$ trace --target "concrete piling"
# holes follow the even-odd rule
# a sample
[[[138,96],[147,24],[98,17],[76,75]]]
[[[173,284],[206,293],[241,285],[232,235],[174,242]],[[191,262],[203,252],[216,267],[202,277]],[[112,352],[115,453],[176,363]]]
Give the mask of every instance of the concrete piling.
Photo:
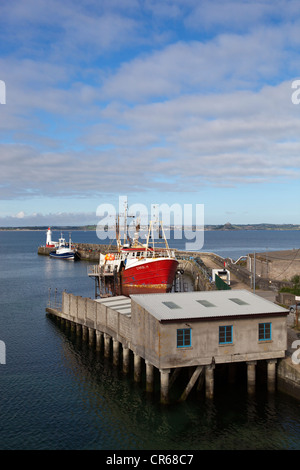
[[[123,347],[123,372],[124,374],[128,374],[129,372],[129,366],[130,352],[129,348],[125,347]]]
[[[94,331],[96,332],[96,351],[100,352],[101,351],[101,347],[103,335],[103,333],[98,330]]]
[[[146,391],[149,392],[153,392],[153,388],[154,372],[154,368],[152,364],[147,361],[145,361],[146,365]]]
[[[88,337],[88,328],[86,326],[82,326],[82,337],[83,341],[86,341]]]
[[[213,398],[214,390],[214,365],[210,364],[210,365],[205,366],[205,390],[206,398],[211,399]]]
[[[135,353],[134,354],[134,381],[136,382],[140,382],[141,378],[141,357]]]
[[[257,362],[255,361],[248,361],[247,364],[247,386],[248,392],[249,394],[253,394],[255,392],[256,380],[256,366]]]
[[[92,346],[94,342],[94,329],[90,328],[88,328],[88,337],[89,345]]]
[[[160,392],[160,400],[161,404],[168,404],[169,402],[169,381],[170,369],[163,369],[161,370],[160,371],[160,385],[161,389]]]
[[[111,336],[106,333],[104,333],[104,356],[105,358],[109,358],[110,354],[110,344]]]
[[[267,363],[267,372],[268,390],[269,392],[273,392],[275,391],[276,377],[276,366],[277,360],[275,359],[271,360],[268,360]]]
[[[119,363],[119,343],[114,337],[113,339],[113,363],[116,367]]]

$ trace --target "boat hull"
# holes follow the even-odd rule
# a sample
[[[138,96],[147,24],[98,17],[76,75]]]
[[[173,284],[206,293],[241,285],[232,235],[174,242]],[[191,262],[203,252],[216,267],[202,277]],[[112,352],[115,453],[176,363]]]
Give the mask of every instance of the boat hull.
[[[175,277],[178,265],[178,261],[175,259],[164,258],[147,262],[140,266],[136,266],[131,268],[125,269],[121,272],[121,294],[128,296],[132,294],[162,293],[166,293],[171,291]]]
[[[59,254],[54,252],[50,252],[49,256],[53,258],[62,259],[67,259],[74,260],[75,256],[74,253],[67,253]]]

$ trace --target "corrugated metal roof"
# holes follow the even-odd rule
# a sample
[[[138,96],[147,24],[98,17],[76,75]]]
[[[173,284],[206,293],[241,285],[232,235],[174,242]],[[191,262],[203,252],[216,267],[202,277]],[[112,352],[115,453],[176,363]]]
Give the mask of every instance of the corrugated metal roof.
[[[96,299],[97,302],[100,303],[104,304],[105,306],[117,311],[118,312],[124,315],[130,315],[131,313],[131,299],[125,296],[116,296],[114,297],[110,297],[106,298]]]
[[[216,317],[239,316],[262,314],[288,314],[287,310],[246,290],[226,290],[222,291],[204,291],[183,293],[132,295],[131,299],[147,310],[151,314],[160,321],[190,319],[207,319]]]

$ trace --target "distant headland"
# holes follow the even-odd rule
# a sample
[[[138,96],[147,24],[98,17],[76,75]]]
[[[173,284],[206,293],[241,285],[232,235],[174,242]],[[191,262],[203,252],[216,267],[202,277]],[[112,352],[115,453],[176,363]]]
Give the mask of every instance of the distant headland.
[[[228,222],[227,223],[218,225],[216,224],[209,224],[204,226],[204,230],[227,231],[250,230],[300,230],[300,224],[272,224],[268,223],[252,224],[232,224]],[[97,225],[84,225],[82,226],[51,226],[52,231],[94,231],[97,229]],[[0,227],[0,231],[47,231],[48,226],[27,226],[21,227]],[[203,227],[189,226],[191,227],[185,227],[185,229],[198,230]],[[170,226],[170,229],[175,229],[179,230],[183,227],[175,226]]]

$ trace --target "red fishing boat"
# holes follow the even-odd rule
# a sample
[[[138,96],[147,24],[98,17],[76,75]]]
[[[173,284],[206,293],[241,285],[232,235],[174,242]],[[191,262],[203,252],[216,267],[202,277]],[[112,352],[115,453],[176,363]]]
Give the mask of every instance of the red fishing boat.
[[[160,231],[163,235],[165,247],[154,247],[153,224],[150,223],[146,244],[141,244],[138,240],[138,231],[132,241],[121,246],[119,237],[117,240],[117,251],[106,254],[100,254],[100,258],[99,265],[93,266],[93,270],[88,274],[94,277],[98,283],[97,287],[101,297],[107,295],[123,295],[128,296],[132,294],[159,293],[166,293],[171,291],[179,263],[176,258],[174,251],[169,248],[161,224]],[[152,246],[149,245],[150,238],[152,238]]]

